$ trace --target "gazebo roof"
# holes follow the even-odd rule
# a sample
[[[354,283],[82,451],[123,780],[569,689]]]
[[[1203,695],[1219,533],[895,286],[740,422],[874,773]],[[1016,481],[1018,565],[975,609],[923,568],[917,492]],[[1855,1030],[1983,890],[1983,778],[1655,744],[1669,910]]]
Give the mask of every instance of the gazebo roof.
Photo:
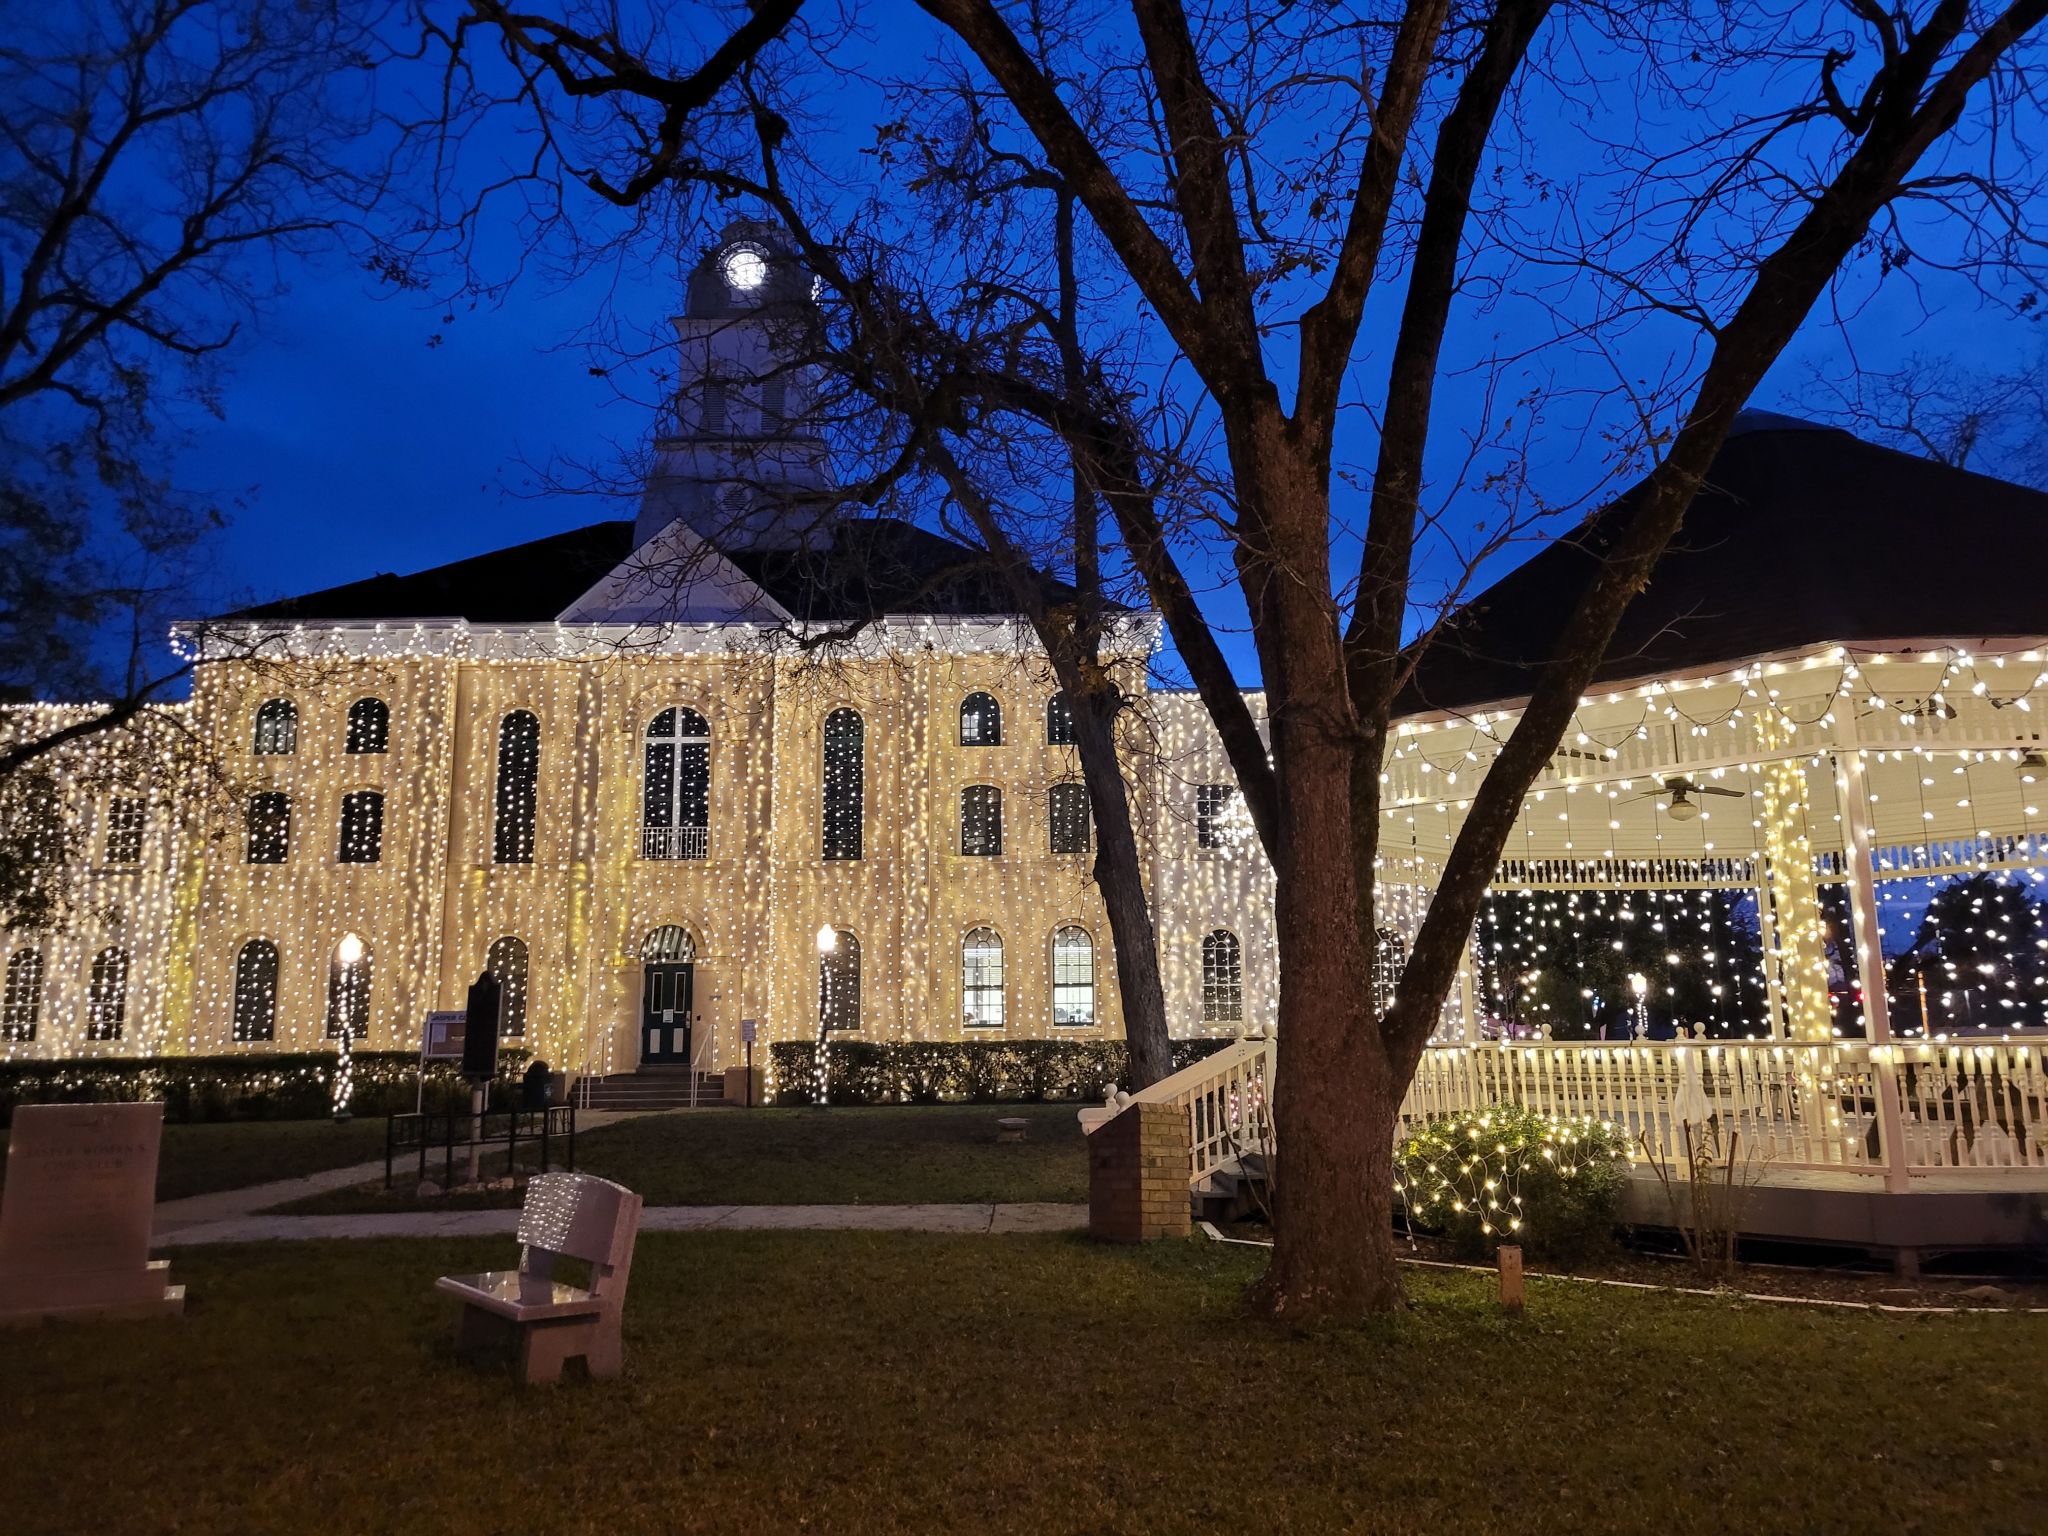
[[[2048,494],[1865,442],[1844,431],[1761,411],[1741,415],[1674,543],[1625,614],[1596,681],[1609,683],[1701,669],[1828,643],[2026,638],[2048,634],[2048,605],[2038,583],[2048,564]],[[1414,714],[1519,700],[1530,695],[1548,651],[1644,487],[1638,485],[1482,592],[1455,615],[1418,664],[1399,713]]]

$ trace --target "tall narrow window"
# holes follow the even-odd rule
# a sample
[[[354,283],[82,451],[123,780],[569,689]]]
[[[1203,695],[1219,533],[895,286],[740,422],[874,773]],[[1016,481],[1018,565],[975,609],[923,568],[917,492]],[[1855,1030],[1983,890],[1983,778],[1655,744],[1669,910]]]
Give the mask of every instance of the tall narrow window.
[[[784,429],[787,410],[787,376],[779,371],[761,381],[761,418],[760,429],[763,434],[771,436],[778,434]]]
[[[970,1028],[1001,1028],[1005,1022],[1005,989],[1002,939],[993,929],[981,927],[970,931],[963,942],[963,1023]]]
[[[823,802],[822,833],[824,859],[862,859],[864,820],[864,723],[860,714],[849,708],[839,708],[827,715],[823,732]]]
[[[1002,794],[1000,788],[987,785],[971,785],[963,788],[961,806],[961,852],[963,856],[998,856],[1002,851]]]
[[[292,755],[296,748],[298,717],[295,705],[289,699],[275,698],[262,703],[256,714],[252,752],[257,755]]]
[[[348,714],[344,753],[356,755],[384,754],[388,750],[389,709],[383,700],[373,697],[365,697],[352,704]]]
[[[711,744],[705,718],[689,708],[670,708],[657,715],[647,728],[644,763],[642,857],[649,859],[702,859],[708,857],[708,816]]]
[[[523,1036],[527,1019],[529,962],[527,946],[519,937],[507,935],[496,940],[487,951],[485,968],[499,983],[501,990],[501,1033],[506,1036]]]
[[[540,737],[539,721],[531,711],[521,710],[505,715],[500,725],[495,795],[494,862],[502,864],[531,863],[534,855]]]
[[[1054,932],[1052,943],[1053,1023],[1057,1025],[1081,1026],[1096,1024],[1094,964],[1092,938],[1079,926],[1063,926]]]
[[[1085,855],[1090,849],[1090,817],[1087,790],[1080,784],[1064,783],[1052,785],[1048,793],[1048,814],[1050,833],[1050,852],[1055,855]]]
[[[1196,786],[1197,841],[1200,848],[1219,848],[1228,846],[1231,840],[1228,829],[1234,810],[1236,791],[1233,785],[1201,784]]]
[[[373,957],[366,943],[361,957],[352,964],[343,964],[338,952],[330,960],[326,1033],[328,1038],[339,1038],[345,1023],[354,1039],[361,1039],[368,1035]]]
[[[342,799],[337,859],[344,863],[375,863],[380,861],[384,805],[383,793],[373,790],[361,790],[344,795]]]
[[[1056,693],[1048,699],[1046,719],[1046,738],[1049,745],[1074,745],[1076,741],[1073,717],[1069,703],[1064,693]]]
[[[1202,941],[1202,980],[1203,1022],[1212,1024],[1241,1022],[1243,1018],[1243,996],[1241,950],[1238,938],[1227,930],[1218,929],[1207,934]]]
[[[976,692],[968,695],[962,702],[960,714],[960,745],[965,746],[994,746],[1001,744],[1001,716],[999,702],[987,692]]]
[[[246,819],[247,841],[247,862],[253,864],[282,864],[288,857],[291,813],[290,797],[283,792],[267,791],[252,795],[248,805]]]
[[[25,1042],[34,1040],[38,1023],[43,977],[43,958],[39,950],[19,949],[11,956],[7,964],[4,989],[0,994],[0,1038]]]
[[[130,962],[129,952],[117,946],[101,950],[93,961],[87,1003],[87,1039],[95,1041],[119,1040],[123,1034]]]
[[[109,864],[132,864],[140,861],[147,820],[147,802],[143,797],[116,795],[109,800],[105,844],[105,862]]]
[[[236,1042],[265,1042],[274,1039],[279,967],[279,955],[276,945],[266,939],[258,938],[247,941],[238,954],[235,972],[232,1029]]]
[[[725,433],[727,422],[727,386],[723,380],[713,378],[704,381],[700,398],[699,431],[704,436],[718,436]]]
[[[824,992],[821,998],[821,1014],[829,1031],[848,1031],[860,1029],[861,987],[861,950],[857,936],[845,930],[838,930],[835,950],[822,957],[821,970]]]

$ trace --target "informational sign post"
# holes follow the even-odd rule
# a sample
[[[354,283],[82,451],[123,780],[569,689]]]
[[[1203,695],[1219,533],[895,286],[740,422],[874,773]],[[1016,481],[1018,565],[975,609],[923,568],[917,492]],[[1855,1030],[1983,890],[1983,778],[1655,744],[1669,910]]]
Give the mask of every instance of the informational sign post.
[[[442,1010],[427,1013],[423,1025],[418,1090],[416,1096],[416,1111],[424,1110],[424,1085],[426,1068],[431,1061],[460,1061],[464,1050],[467,1010]]]
[[[741,1036],[745,1049],[746,1093],[746,1107],[753,1108],[753,1050],[758,1028],[757,1019],[745,1018],[740,1023]]]

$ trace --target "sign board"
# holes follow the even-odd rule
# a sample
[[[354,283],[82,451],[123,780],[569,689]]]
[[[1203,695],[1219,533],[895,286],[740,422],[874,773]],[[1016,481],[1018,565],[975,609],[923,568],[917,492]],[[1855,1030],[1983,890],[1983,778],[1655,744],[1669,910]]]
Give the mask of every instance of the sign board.
[[[750,1018],[740,1020],[740,1037],[743,1044],[750,1046],[756,1042],[757,1036],[757,1020]]]
[[[148,1259],[163,1111],[161,1103],[20,1106],[13,1115],[4,1194],[0,1194],[0,1320],[101,1313],[143,1314],[182,1311],[184,1287],[167,1285],[168,1264]]]
[[[426,1015],[423,1036],[422,1061],[445,1060],[460,1060],[462,1056],[466,1023],[466,1010],[431,1011]]]

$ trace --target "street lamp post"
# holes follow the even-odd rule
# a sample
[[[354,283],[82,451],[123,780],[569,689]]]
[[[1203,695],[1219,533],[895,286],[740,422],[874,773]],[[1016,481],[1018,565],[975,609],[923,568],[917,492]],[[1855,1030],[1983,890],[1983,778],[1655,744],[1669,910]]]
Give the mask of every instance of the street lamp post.
[[[353,1084],[352,1048],[356,1005],[356,968],[363,958],[366,946],[360,936],[352,931],[344,934],[337,947],[335,957],[341,968],[339,994],[338,1057],[333,1089],[333,1118],[338,1121],[347,1121],[352,1118],[350,1106]]]
[[[819,1108],[829,1107],[829,1063],[827,1037],[830,1009],[830,961],[838,946],[836,931],[827,923],[821,925],[815,937],[819,960],[819,992],[818,1019],[814,1059],[813,1101]]]

